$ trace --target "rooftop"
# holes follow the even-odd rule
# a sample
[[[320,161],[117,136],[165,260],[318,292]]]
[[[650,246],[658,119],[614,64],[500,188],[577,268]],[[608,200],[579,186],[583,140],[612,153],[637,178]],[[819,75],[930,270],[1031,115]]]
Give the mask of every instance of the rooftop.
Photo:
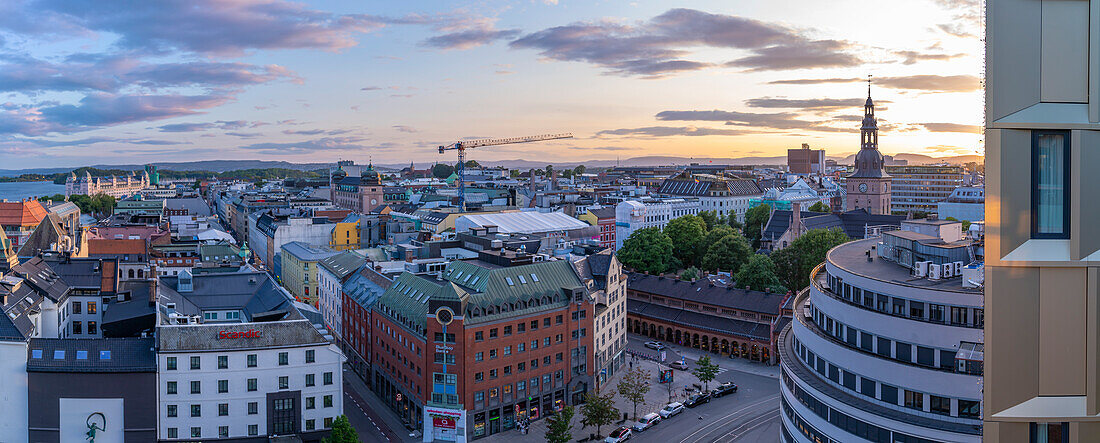
[[[155,372],[157,368],[153,338],[56,339],[44,338],[34,338],[29,341],[27,365],[27,372],[84,372],[88,373],[121,372]]]
[[[474,226],[497,226],[500,233],[525,233],[529,234],[580,229],[589,227],[588,224],[562,212],[541,213],[534,211],[520,211],[518,212],[511,212],[487,214],[467,214],[460,217],[456,223],[456,227],[462,224],[463,220]]]
[[[780,314],[780,309],[787,295],[783,293],[772,293],[727,287],[717,286],[707,281],[689,282],[670,277],[637,273],[629,273],[628,278],[628,289],[687,301],[746,311],[776,315]]]
[[[872,250],[871,255],[872,260],[868,260],[867,252],[880,241],[878,237],[841,244],[828,252],[827,259],[830,263],[849,272],[865,277],[891,283],[930,289],[962,292],[981,293],[982,288],[963,288],[961,277],[957,276],[949,279],[931,280],[927,278],[914,277],[908,268],[880,257]],[[891,231],[891,233],[904,233],[904,235],[915,235],[923,237],[929,237],[922,234],[906,231]]]
[[[11,202],[5,200],[0,202],[0,226],[16,226],[31,227],[36,226],[46,217],[47,211],[38,200],[30,200]]]

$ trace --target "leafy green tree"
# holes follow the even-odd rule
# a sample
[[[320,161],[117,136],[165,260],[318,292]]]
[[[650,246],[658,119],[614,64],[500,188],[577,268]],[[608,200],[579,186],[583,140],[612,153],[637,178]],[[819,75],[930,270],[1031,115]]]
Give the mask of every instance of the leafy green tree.
[[[548,423],[548,428],[545,435],[547,443],[567,443],[572,440],[571,427],[571,422],[574,415],[574,411],[573,407],[568,405],[547,419]]]
[[[707,233],[704,237],[701,243],[701,255],[704,255],[710,245],[717,243],[721,239],[729,235],[737,235],[736,231],[728,225],[723,224],[719,224],[709,231]]]
[[[747,238],[753,242],[754,249],[759,247],[759,242],[762,234],[762,230],[771,216],[771,207],[766,204],[762,204],[750,209],[746,212],[744,234]]]
[[[464,165],[465,168],[480,168],[483,166],[480,163],[475,160],[467,160]]]
[[[513,169],[509,171],[509,176],[512,178],[518,178],[521,174],[521,172],[520,171],[516,169]]]
[[[698,260],[699,246],[707,230],[706,224],[702,218],[692,215],[686,215],[669,221],[663,230],[673,243],[673,255],[680,260],[683,266],[693,266]]]
[[[692,267],[683,271],[680,275],[680,279],[684,281],[690,281],[698,278],[699,274],[699,268]]]
[[[545,173],[545,176],[548,177],[552,176],[553,172],[554,169],[552,165],[547,165],[545,169],[544,168]]]
[[[724,237],[708,247],[707,253],[703,257],[701,261],[702,269],[710,271],[729,271],[733,273],[737,272],[753,253],[748,242],[743,236],[737,234],[733,234]]]
[[[725,218],[724,222],[729,226],[738,231],[744,232],[745,225],[738,220],[736,214],[730,214],[730,217]]]
[[[575,167],[573,170],[574,175],[580,175],[586,173],[586,166],[582,164]]]
[[[431,167],[432,175],[436,178],[441,179],[445,179],[454,173],[454,167],[448,164],[438,163]]]
[[[618,252],[618,258],[626,266],[640,272],[661,273],[668,269],[669,261],[672,257],[673,245],[671,240],[658,227],[650,227],[637,230],[630,235],[624,242],[623,246]]]
[[[333,421],[331,434],[322,440],[322,443],[359,443],[360,441],[356,431],[350,423],[345,415],[340,415]]]
[[[777,274],[777,269],[775,264],[768,256],[761,254],[754,254],[738,271],[734,276],[737,286],[742,289],[749,288],[760,291],[767,290],[773,292],[785,292],[786,288],[782,284]]]
[[[818,201],[811,205],[808,209],[808,211],[813,212],[831,212],[831,208],[827,205],[820,201]]]
[[[709,390],[709,382],[714,380],[719,372],[720,368],[718,365],[712,362],[710,356],[704,355],[697,360],[695,368],[692,370],[692,374],[702,382],[704,383],[704,390]]]
[[[596,435],[600,436],[600,431],[602,426],[611,424],[619,417],[619,413],[618,409],[614,407],[614,402],[613,397],[614,393],[610,392],[604,395],[599,395],[593,392],[588,392],[585,396],[585,403],[581,406],[582,420],[582,426],[596,426],[597,430]]]
[[[697,217],[701,218],[705,222],[707,231],[713,230],[715,226],[721,223],[720,217],[716,215],[716,211],[706,210],[698,213]]]
[[[809,276],[813,269],[825,260],[826,253],[835,246],[848,242],[850,238],[839,228],[819,229],[810,230],[803,234],[784,249],[772,253],[771,258],[776,266],[778,276],[783,286],[791,290],[797,291],[809,284]]]
[[[567,179],[572,177],[573,173],[574,172],[570,169],[563,169],[561,173],[561,177]]]
[[[969,230],[970,227],[972,223],[971,222],[967,220],[963,220],[961,221],[958,219],[954,217],[948,217],[944,220],[953,221],[959,221],[961,222],[962,226],[961,227],[964,232]]]
[[[646,404],[645,400],[645,396],[650,390],[651,386],[650,381],[651,373],[639,367],[630,370],[624,375],[617,385],[617,391],[620,396],[633,403],[634,410],[633,414],[635,421],[637,418],[637,408],[639,403]]]

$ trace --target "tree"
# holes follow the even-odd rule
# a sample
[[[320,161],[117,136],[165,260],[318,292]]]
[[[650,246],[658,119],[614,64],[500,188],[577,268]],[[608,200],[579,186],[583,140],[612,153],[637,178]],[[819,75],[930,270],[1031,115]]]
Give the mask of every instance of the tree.
[[[551,177],[553,173],[553,166],[551,165],[547,165],[545,169],[544,168],[546,177]]]
[[[520,177],[521,173],[520,171],[516,169],[513,169],[509,171],[509,176],[512,178],[516,178]]]
[[[570,442],[572,438],[571,429],[571,421],[574,415],[574,411],[573,407],[568,405],[547,419],[548,423],[548,429],[546,433],[546,439],[547,443],[566,443]]]
[[[736,230],[743,232],[746,226],[738,220],[736,214],[732,214],[725,220],[726,224]]]
[[[454,173],[454,167],[448,164],[438,163],[433,165],[431,169],[432,175],[436,178],[441,179],[445,179]]]
[[[574,175],[580,175],[585,173],[586,171],[586,166],[582,164],[575,167],[573,170]]]
[[[465,168],[481,168],[482,166],[475,160],[467,160],[464,165]]]
[[[713,381],[717,375],[720,369],[718,365],[712,362],[710,356],[705,355],[697,360],[695,369],[691,373],[704,383],[704,390],[709,390],[709,381]]]
[[[808,211],[813,212],[831,212],[831,208],[827,205],[820,201],[818,201],[811,205],[808,209]]]
[[[826,229],[816,229],[808,231],[795,240],[787,247],[772,254],[771,259],[775,263],[778,276],[782,285],[791,290],[797,291],[809,284],[809,276],[813,269],[825,260],[826,253],[835,246],[848,242],[850,238],[840,228]]]
[[[714,229],[714,227],[720,223],[720,217],[717,216],[716,211],[708,210],[699,212],[697,216],[705,222],[707,231]]]
[[[697,263],[699,258],[699,246],[707,230],[706,224],[702,218],[694,215],[686,215],[669,221],[664,228],[664,232],[672,242],[673,248],[673,255],[678,258],[683,266],[691,266]]]
[[[356,431],[350,423],[345,415],[339,415],[332,424],[332,430],[330,436],[323,439],[321,443],[359,443],[360,441]]]
[[[683,271],[680,275],[680,279],[685,281],[689,281],[694,280],[698,278],[699,272],[698,268],[692,267]]]
[[[964,232],[969,231],[969,229],[972,223],[970,221],[966,220],[960,220],[954,217],[948,217],[944,220],[953,221],[959,221],[962,225],[961,227]]]
[[[672,256],[672,241],[657,226],[636,230],[624,242],[623,246],[618,252],[618,258],[625,265],[637,271],[660,273],[667,270],[669,261]]]
[[[573,173],[574,172],[570,169],[563,169],[561,173],[561,177],[567,179],[572,177]]]
[[[649,392],[651,387],[650,382],[651,373],[639,367],[632,369],[622,376],[617,386],[617,392],[625,399],[632,402],[634,407],[633,415],[635,420],[637,419],[637,407],[639,403],[645,404],[645,395]]]
[[[744,289],[749,288],[760,291],[766,290],[772,292],[785,292],[786,288],[782,284],[777,274],[776,264],[767,256],[762,254],[754,254],[738,271],[734,276],[737,287]]]
[[[754,249],[759,247],[759,243],[762,233],[762,229],[769,219],[771,214],[771,207],[765,203],[750,209],[746,213],[744,235],[753,242]]]
[[[737,272],[753,253],[747,240],[742,236],[738,234],[732,234],[724,237],[708,247],[706,254],[702,258],[701,263],[702,269],[715,272],[729,270],[731,274]]]
[[[720,224],[712,229],[706,234],[701,242],[701,255],[704,255],[709,246],[714,244],[724,237],[737,234],[737,232],[728,225]]]
[[[593,392],[588,392],[585,396],[585,403],[581,406],[582,420],[582,426],[596,426],[597,430],[596,434],[600,437],[600,430],[602,426],[611,424],[618,418],[619,414],[618,408],[614,408],[613,393],[608,393],[604,395],[599,395]]]

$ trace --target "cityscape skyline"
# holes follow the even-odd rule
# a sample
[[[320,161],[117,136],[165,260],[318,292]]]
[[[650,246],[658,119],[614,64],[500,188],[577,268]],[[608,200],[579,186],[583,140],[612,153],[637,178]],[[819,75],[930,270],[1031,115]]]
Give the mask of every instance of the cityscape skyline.
[[[836,2],[827,10],[752,2],[731,7],[714,2],[681,2],[676,9],[659,3],[485,2],[456,8],[439,1],[413,7],[381,3],[364,6],[343,2],[248,1],[186,9],[182,3],[143,8],[83,8],[79,4],[29,1],[6,4],[0,26],[0,150],[9,168],[162,161],[266,159],[327,163],[342,158],[390,163],[455,159],[435,154],[434,147],[461,138],[506,137],[571,130],[577,138],[531,146],[496,147],[471,154],[473,160],[536,159],[551,155],[556,162],[652,155],[691,157],[779,156],[805,142],[836,157],[854,153],[867,73],[874,75],[873,94],[880,106],[883,154],[914,153],[938,156],[981,154],[980,4],[972,1],[933,0],[867,9],[857,2]]]

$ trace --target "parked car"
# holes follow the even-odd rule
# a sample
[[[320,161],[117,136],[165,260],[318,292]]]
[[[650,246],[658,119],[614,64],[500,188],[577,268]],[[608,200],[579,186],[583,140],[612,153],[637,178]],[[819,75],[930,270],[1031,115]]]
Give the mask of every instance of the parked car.
[[[712,397],[717,398],[723,396],[730,393],[734,393],[738,391],[738,386],[731,382],[727,382],[719,385],[712,391]]]
[[[690,396],[684,403],[687,407],[693,408],[701,404],[705,403],[709,403],[712,397],[709,392],[700,392]]]
[[[662,418],[666,419],[680,413],[685,409],[683,404],[679,402],[668,403],[663,409],[657,412]]]
[[[637,420],[633,425],[633,429],[636,431],[641,432],[655,425],[661,421],[661,416],[656,413],[650,413]]]
[[[632,429],[626,426],[622,426],[610,433],[608,437],[605,438],[604,443],[619,443],[624,442],[628,440],[632,437],[633,433]]]
[[[688,370],[689,368],[688,364],[684,360],[680,360],[678,361],[674,361],[669,364],[670,367],[681,370]]]
[[[649,341],[644,344],[645,347],[659,351],[664,349],[667,347],[662,343],[658,341]]]

